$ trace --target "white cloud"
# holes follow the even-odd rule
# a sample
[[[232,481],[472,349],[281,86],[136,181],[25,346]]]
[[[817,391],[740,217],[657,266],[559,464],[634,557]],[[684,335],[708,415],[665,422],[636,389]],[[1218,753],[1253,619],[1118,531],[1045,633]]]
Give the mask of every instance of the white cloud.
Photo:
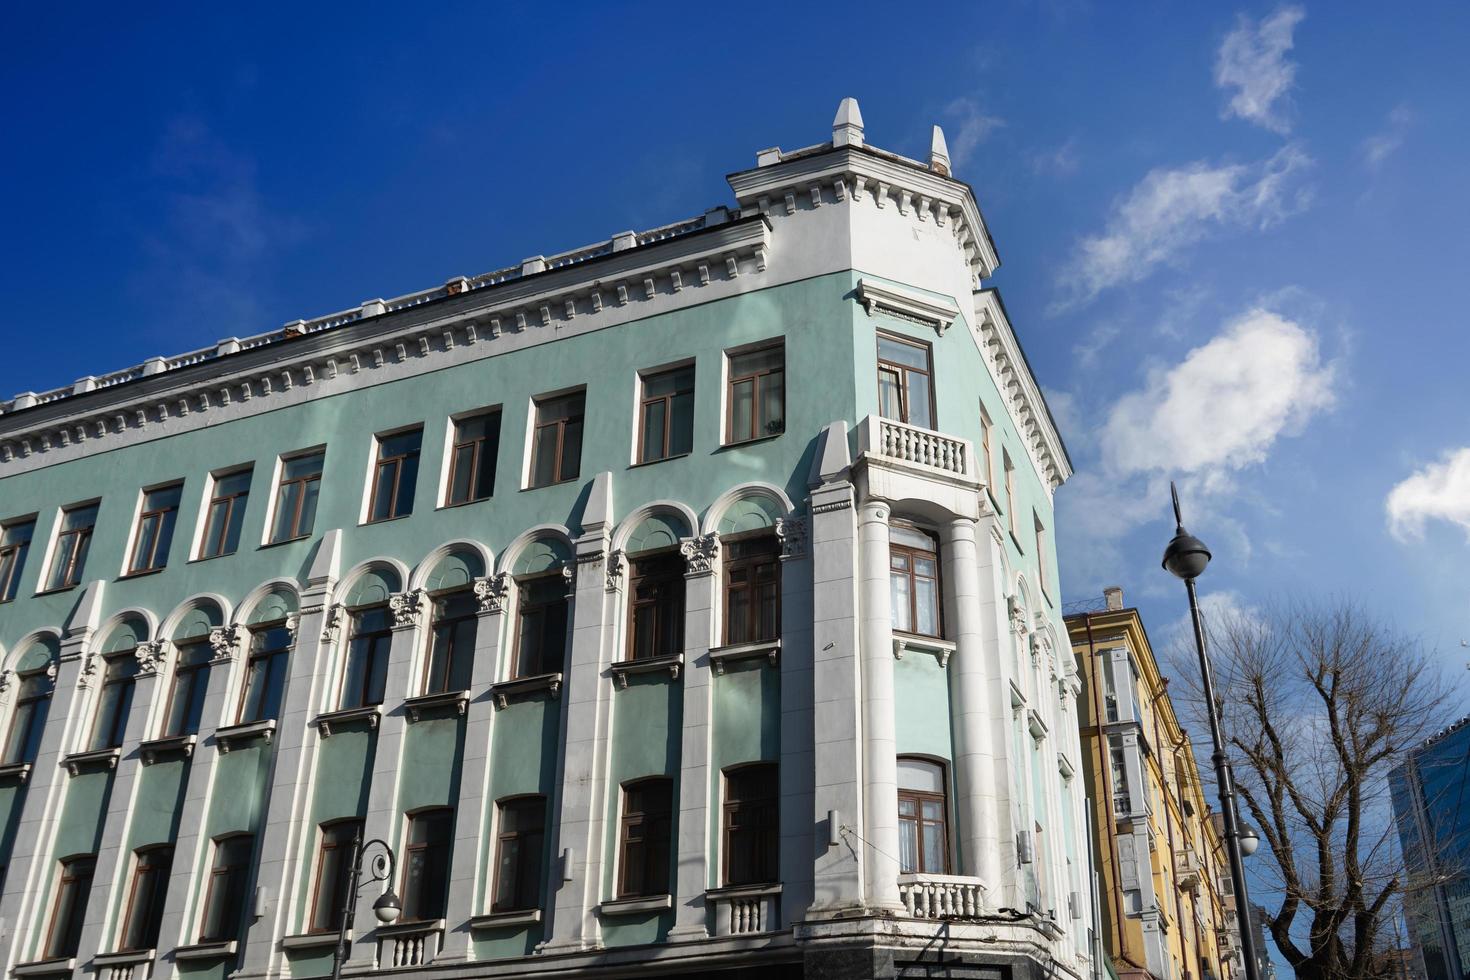
[[[1403,143],[1409,129],[1414,121],[1414,113],[1407,104],[1401,104],[1393,109],[1389,114],[1383,129],[1365,139],[1360,148],[1364,162],[1368,169],[1376,172],[1382,165]]]
[[[1105,463],[1119,474],[1173,471],[1200,477],[1207,489],[1236,470],[1264,461],[1279,436],[1296,433],[1310,418],[1334,405],[1335,365],[1323,363],[1316,334],[1270,310],[1255,308],[1230,323],[1213,340],[1189,352],[1181,362],[1168,370],[1154,372],[1143,389],[1126,395],[1115,404],[1105,424],[1102,438]]]
[[[984,113],[976,100],[965,97],[954,99],[944,110],[946,115],[958,121],[950,146],[953,162],[958,166],[963,165],[969,161],[980,144],[995,130],[1007,125],[1002,118]]]
[[[1431,520],[1442,520],[1458,525],[1470,535],[1470,446],[1447,452],[1440,461],[1420,469],[1393,487],[1385,499],[1390,531],[1402,541],[1421,537],[1426,523]]]
[[[1291,129],[1281,102],[1287,97],[1294,83],[1297,65],[1286,57],[1293,46],[1293,30],[1306,14],[1302,6],[1282,6],[1258,23],[1241,14],[1235,28],[1224,38],[1217,55],[1214,77],[1217,86],[1232,93],[1222,112],[1222,118],[1238,117],[1277,133],[1285,134]]]
[[[1075,146],[1075,138],[1069,138],[1065,143],[1053,149],[1034,152],[1030,158],[1031,167],[1034,173],[1060,178],[1072,176],[1080,169],[1080,162]]]
[[[1313,161],[1297,145],[1288,145],[1266,160],[1253,164],[1210,164],[1202,161],[1175,168],[1160,168],[1150,171],[1130,193],[1115,204],[1103,233],[1081,239],[1060,278],[1065,296],[1055,308],[1063,309],[1089,301],[1111,285],[1145,279],[1158,265],[1176,260],[1181,253],[1218,229],[1231,227],[1265,229],[1306,207],[1311,193],[1300,177]]]

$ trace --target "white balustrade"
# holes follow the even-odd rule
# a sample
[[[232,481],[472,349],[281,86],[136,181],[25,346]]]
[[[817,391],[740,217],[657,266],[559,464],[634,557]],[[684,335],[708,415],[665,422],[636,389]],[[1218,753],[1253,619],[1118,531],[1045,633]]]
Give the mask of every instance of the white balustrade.
[[[761,933],[779,928],[779,905],[780,885],[748,888],[735,888],[707,893],[709,902],[715,906],[715,936],[728,936]]]
[[[877,457],[973,480],[979,477],[974,464],[974,454],[969,440],[876,416],[870,416],[864,420],[861,449]]]
[[[444,924],[442,919],[428,922],[403,924],[379,928],[379,958],[380,968],[399,968],[426,965],[438,954],[442,941]]]
[[[915,918],[938,919],[957,919],[978,918],[984,914],[984,887],[980,880],[972,877],[923,874],[906,874],[899,877],[899,891],[907,914]]]

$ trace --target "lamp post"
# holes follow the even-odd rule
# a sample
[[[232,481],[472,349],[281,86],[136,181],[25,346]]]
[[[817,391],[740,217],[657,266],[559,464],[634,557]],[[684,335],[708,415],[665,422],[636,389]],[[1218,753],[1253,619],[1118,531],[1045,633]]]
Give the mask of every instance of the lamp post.
[[[1176,531],[1163,556],[1162,567],[1185,582],[1198,656],[1203,694],[1206,703],[1213,746],[1212,760],[1217,780],[1227,857],[1229,861],[1240,934],[1240,947],[1246,980],[1260,980],[1242,854],[1242,850],[1254,851],[1258,840],[1253,831],[1245,841],[1240,834],[1232,772],[1228,764],[1216,706],[1211,667],[1207,652],[1194,580],[1206,569],[1211,557],[1209,550],[1200,540],[1188,534],[1183,525],[1177,491],[1171,481],[1171,494],[1176,522]]]
[[[342,965],[348,954],[347,930],[354,919],[361,877],[364,852],[374,845],[380,846],[384,853],[375,858],[372,865],[370,883],[385,881],[391,882],[396,864],[396,859],[392,848],[380,839],[374,839],[363,845],[360,832],[354,837],[351,861],[351,868],[337,942],[333,954],[331,980],[340,980]],[[373,910],[380,923],[387,925],[396,921],[401,911],[401,903],[390,885],[374,903]]]

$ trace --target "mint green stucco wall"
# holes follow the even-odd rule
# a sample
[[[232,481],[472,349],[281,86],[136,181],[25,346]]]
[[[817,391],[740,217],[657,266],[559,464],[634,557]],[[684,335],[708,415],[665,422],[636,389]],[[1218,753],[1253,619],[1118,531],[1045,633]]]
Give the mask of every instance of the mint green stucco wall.
[[[319,743],[310,809],[310,832],[301,835],[298,893],[303,899],[291,913],[291,932],[305,933],[309,906],[314,890],[311,886],[319,840],[318,828],[329,821],[365,815],[371,783],[371,768],[377,736],[376,729],[349,726],[333,732],[332,736]],[[293,959],[293,973],[297,961]]]
[[[723,773],[726,768],[746,763],[780,761],[781,675],[762,658],[729,664],[724,675],[713,676],[713,733],[711,751],[709,831],[710,848],[707,887],[713,888],[721,885],[721,825],[724,794]]]
[[[60,820],[50,862],[43,878],[42,895],[53,895],[53,885],[61,860],[75,855],[96,854],[101,838],[102,827],[115,773],[109,770],[78,773],[68,778]],[[30,959],[39,959],[45,930],[37,929],[29,936]]]

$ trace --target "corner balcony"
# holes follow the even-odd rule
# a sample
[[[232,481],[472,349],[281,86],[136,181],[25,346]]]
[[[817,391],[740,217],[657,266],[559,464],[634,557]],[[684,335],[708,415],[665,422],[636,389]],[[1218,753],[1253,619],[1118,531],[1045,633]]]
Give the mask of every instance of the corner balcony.
[[[869,414],[858,425],[858,448],[859,477],[865,484],[866,496],[893,501],[929,501],[955,515],[975,518],[980,517],[983,482],[983,470],[971,440]]]
[[[898,880],[900,896],[908,916],[921,919],[978,920],[984,915],[984,885],[979,878],[965,876],[911,873],[900,875]]]

